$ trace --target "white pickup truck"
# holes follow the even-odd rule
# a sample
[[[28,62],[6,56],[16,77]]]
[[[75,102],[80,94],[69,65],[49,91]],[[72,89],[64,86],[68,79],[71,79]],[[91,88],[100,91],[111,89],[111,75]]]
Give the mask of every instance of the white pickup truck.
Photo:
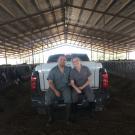
[[[76,56],[80,58],[82,65],[86,65],[90,70],[92,74],[91,77],[91,84],[90,84],[93,90],[95,95],[96,109],[97,110],[102,110],[105,102],[109,97],[108,93],[109,81],[108,74],[106,70],[106,69],[103,68],[101,63],[90,61],[89,60],[88,56],[85,54],[71,54],[69,55],[65,55],[67,59],[66,65],[69,66],[73,67],[71,60],[72,58]],[[58,54],[50,56],[47,62],[47,63],[37,65],[33,71],[32,73],[31,80],[32,101],[32,106],[38,110],[40,110],[45,107],[45,93],[49,86],[48,85],[47,77],[49,73],[49,72],[53,67],[57,65],[57,61],[58,57],[62,54]],[[62,103],[61,101],[59,104]],[[82,102],[84,102],[83,100]]]

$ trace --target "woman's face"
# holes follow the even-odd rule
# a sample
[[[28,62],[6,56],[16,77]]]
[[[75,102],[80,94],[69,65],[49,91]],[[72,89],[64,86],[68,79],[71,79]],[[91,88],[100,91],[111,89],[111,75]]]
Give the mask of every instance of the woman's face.
[[[79,68],[81,64],[79,59],[78,58],[74,58],[72,61],[75,68]]]

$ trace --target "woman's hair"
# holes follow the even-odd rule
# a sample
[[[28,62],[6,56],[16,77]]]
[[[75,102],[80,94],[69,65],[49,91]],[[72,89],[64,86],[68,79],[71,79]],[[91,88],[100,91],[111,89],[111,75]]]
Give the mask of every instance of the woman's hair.
[[[73,57],[71,61],[75,60],[73,59],[79,59],[77,60],[81,61],[79,57],[75,56],[77,57]]]

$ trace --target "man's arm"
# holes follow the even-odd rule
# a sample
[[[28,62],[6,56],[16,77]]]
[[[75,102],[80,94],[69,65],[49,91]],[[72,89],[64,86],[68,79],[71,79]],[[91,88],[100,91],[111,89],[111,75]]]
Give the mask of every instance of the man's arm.
[[[60,96],[60,92],[55,88],[55,85],[54,85],[52,80],[48,80],[49,86],[51,89],[55,94],[55,95],[59,97]]]
[[[79,89],[82,90],[87,86],[90,85],[90,80],[91,72],[89,68],[87,66],[86,68],[87,76],[88,78],[84,85],[83,84],[80,88],[79,86]]]
[[[55,95],[59,97],[60,95],[60,93],[56,88],[53,82],[55,79],[54,69],[53,71],[52,69],[49,73],[48,77],[47,78],[50,89],[54,92]]]
[[[81,93],[81,90],[75,85],[74,80],[71,80],[71,85],[77,93]]]

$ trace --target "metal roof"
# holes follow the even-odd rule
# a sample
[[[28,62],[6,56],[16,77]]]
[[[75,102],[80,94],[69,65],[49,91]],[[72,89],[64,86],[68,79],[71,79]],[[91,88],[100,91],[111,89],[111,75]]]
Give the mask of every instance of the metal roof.
[[[66,42],[73,43],[74,46],[89,48],[97,49],[103,51],[107,51],[121,53],[135,50],[135,1],[133,0],[0,0],[0,57],[5,56],[20,56],[25,56],[29,55],[34,52],[35,53],[40,51],[44,49],[51,48],[59,46],[59,41],[66,43]]]

